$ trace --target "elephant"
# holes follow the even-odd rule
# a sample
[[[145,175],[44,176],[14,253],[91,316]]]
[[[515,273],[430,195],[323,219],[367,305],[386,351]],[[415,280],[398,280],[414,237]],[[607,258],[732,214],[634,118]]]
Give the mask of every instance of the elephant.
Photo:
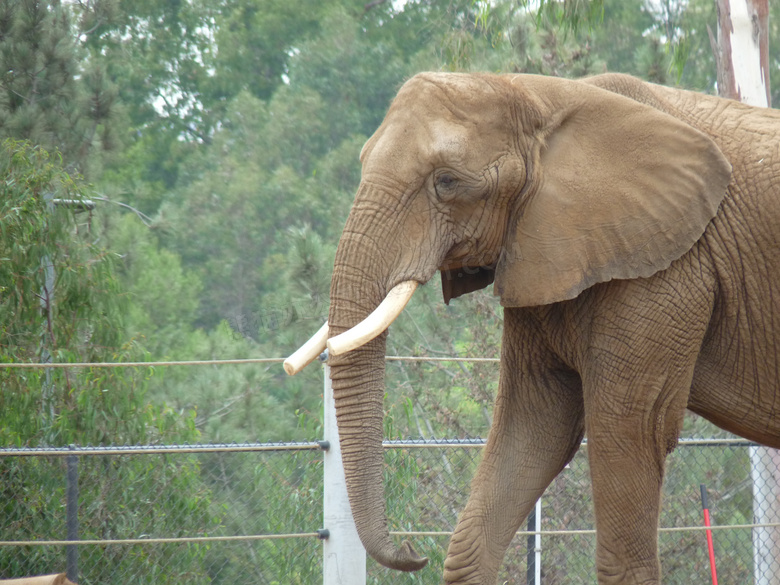
[[[357,530],[368,553],[381,564],[407,572],[426,564],[407,541],[396,547],[388,533],[382,481],[382,430],[386,328],[414,290],[440,272],[444,302],[491,285],[504,310],[499,379],[491,429],[469,496],[448,547],[442,579],[448,584],[494,584],[507,546],[536,501],[576,453],[586,435],[596,522],[596,571],[600,585],[660,583],[657,532],[665,459],[677,444],[686,408],[734,434],[780,449],[780,113],[705,94],[651,84],[623,74],[608,73],[575,81],[536,75],[420,72],[402,85],[379,127],[361,151],[362,177],[336,251],[328,323],[308,344],[316,353],[327,343],[348,492]]]

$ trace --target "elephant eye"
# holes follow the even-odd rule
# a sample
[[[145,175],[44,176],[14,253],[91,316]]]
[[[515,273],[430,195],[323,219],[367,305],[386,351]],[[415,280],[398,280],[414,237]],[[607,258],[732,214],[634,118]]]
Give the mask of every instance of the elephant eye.
[[[435,178],[434,185],[437,196],[441,197],[452,193],[452,192],[457,186],[459,181],[453,174],[447,173],[442,173]]]

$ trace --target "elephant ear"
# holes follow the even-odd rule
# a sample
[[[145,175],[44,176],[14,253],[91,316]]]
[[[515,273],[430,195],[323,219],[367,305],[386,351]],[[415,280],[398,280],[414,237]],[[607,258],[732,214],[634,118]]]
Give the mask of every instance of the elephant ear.
[[[731,166],[713,141],[702,132],[661,111],[627,98],[580,82],[540,78],[531,80],[523,87],[549,108],[538,136],[541,146],[531,160],[532,187],[520,203],[511,222],[496,270],[494,290],[505,307],[535,306],[571,299],[590,286],[613,279],[630,279],[650,276],[666,268],[695,244],[715,214],[730,182]]]

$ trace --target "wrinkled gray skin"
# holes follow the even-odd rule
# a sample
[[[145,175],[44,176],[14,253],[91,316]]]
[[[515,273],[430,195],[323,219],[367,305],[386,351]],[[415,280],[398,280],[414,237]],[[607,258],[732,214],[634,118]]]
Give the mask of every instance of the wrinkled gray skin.
[[[686,407],[729,431],[770,446],[780,447],[778,328],[780,324],[780,115],[718,98],[651,85],[626,76],[607,75],[576,81],[530,76],[420,74],[403,85],[383,123],[362,151],[363,177],[338,247],[331,292],[331,337],[360,322],[396,283],[411,279],[424,283],[441,270],[445,301],[493,283],[505,311],[500,381],[489,439],[468,502],[449,545],[444,582],[494,585],[506,547],[539,496],[575,453],[587,434],[597,528],[597,567],[599,584],[654,584],[660,582],[656,532],[665,459],[676,443]],[[425,563],[406,542],[399,548],[388,537],[382,483],[382,431],[385,339],[385,334],[361,348],[330,361],[349,496],[360,536],[370,555],[386,566],[413,571]]]

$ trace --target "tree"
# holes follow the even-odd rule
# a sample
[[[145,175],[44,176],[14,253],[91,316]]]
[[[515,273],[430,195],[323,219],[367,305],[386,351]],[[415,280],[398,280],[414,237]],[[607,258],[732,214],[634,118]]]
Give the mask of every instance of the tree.
[[[84,63],[82,50],[75,41],[76,31],[70,11],[57,1],[27,0],[1,0],[0,5],[0,65],[4,74],[0,78],[0,138],[27,139],[46,148],[60,150],[70,170],[89,171],[89,159],[102,149],[111,149],[114,141],[111,119],[116,102],[117,88],[107,77],[105,71],[95,63]]]
[[[2,143],[0,167],[4,180],[0,186],[0,335],[0,363],[36,362],[45,350],[58,362],[95,362],[132,360],[145,357],[135,344],[125,339],[122,317],[128,307],[116,275],[116,256],[91,242],[90,216],[82,217],[76,212],[87,208],[89,191],[64,171],[60,157],[28,143],[9,140]],[[194,412],[174,412],[164,404],[147,401],[151,372],[135,369],[74,368],[45,373],[40,370],[21,372],[0,368],[0,445],[25,446],[76,444],[147,444],[159,441],[197,441]],[[207,493],[199,489],[198,467],[192,460],[163,463],[131,458],[110,466],[94,458],[82,463],[82,473],[91,477],[80,493],[84,501],[94,502],[93,514],[81,525],[82,536],[103,536],[134,522],[132,500],[169,483],[176,484],[176,498],[157,505],[167,507],[157,523],[179,530],[191,523],[192,511],[208,507]],[[29,467],[17,459],[3,458],[0,464],[3,515],[8,539],[50,538],[61,529],[56,524],[62,504],[64,484],[42,459]],[[35,574],[49,572],[57,551],[40,549],[20,560],[8,546],[0,551],[0,574]],[[169,564],[172,572],[197,560],[200,554],[193,549],[168,556],[158,549],[151,556],[161,557],[156,564]],[[124,485],[123,502],[114,509],[100,495],[111,485]],[[116,570],[132,562],[131,557],[106,556],[106,564]],[[139,575],[140,582],[162,582],[155,577]],[[192,526],[192,530],[203,530],[207,526]],[[70,205],[57,205],[57,201],[69,201]]]

